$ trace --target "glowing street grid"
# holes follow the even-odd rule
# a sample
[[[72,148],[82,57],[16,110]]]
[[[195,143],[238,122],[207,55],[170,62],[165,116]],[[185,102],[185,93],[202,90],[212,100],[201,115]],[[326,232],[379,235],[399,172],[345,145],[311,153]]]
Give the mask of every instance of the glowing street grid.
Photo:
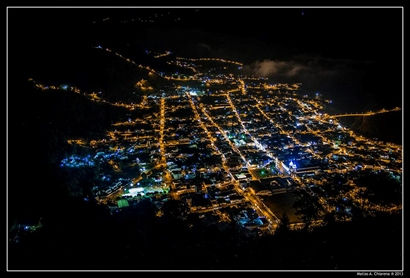
[[[167,89],[157,92],[143,79],[134,85],[147,93],[140,104],[112,102],[104,98],[104,92],[84,92],[79,88],[65,84],[46,84],[30,79],[34,86],[46,93],[57,92],[79,94],[94,102],[101,102],[127,109],[132,116],[127,121],[115,123],[102,139],[87,140],[83,138],[72,138],[67,142],[83,151],[62,159],[60,167],[68,168],[99,167],[99,184],[93,187],[93,195],[97,201],[110,207],[113,212],[121,210],[145,198],[153,199],[160,209],[162,202],[170,198],[184,201],[189,206],[190,212],[210,221],[221,222],[236,222],[247,230],[259,233],[274,233],[284,210],[289,217],[292,229],[304,228],[306,222],[291,205],[299,195],[315,206],[316,212],[309,224],[313,227],[323,225],[325,214],[335,213],[337,221],[350,221],[353,210],[362,210],[369,214],[379,212],[392,213],[402,209],[401,203],[379,202],[367,194],[366,188],[361,186],[360,179],[363,175],[384,173],[401,182],[402,168],[402,149],[400,145],[376,141],[357,135],[339,122],[338,118],[358,115],[329,115],[324,112],[324,107],[329,101],[318,96],[310,97],[299,92],[301,84],[269,84],[266,79],[243,76],[241,72],[243,65],[239,62],[216,58],[202,58],[192,59],[172,56],[172,52],[158,53],[149,52],[154,58],[165,59],[167,64],[177,66],[192,74],[167,74],[137,63],[113,50],[97,45],[94,50],[119,57],[124,63],[129,63],[153,76],[167,82]],[[393,111],[382,110],[360,114],[366,116]]]

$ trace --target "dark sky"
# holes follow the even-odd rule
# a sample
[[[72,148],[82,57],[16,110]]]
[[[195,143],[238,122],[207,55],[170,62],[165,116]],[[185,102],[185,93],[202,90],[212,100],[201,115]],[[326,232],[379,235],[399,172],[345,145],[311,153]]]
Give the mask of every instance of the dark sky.
[[[304,8],[286,9],[282,8],[208,9],[190,9],[9,9],[9,57],[10,67],[16,69],[16,75],[38,70],[41,63],[50,59],[54,60],[72,55],[99,42],[132,55],[144,48],[162,50],[169,49],[181,56],[215,56],[236,59],[247,64],[246,70],[250,73],[267,72],[268,76],[281,81],[298,81],[303,83],[306,89],[320,91],[336,100],[345,107],[350,103],[358,103],[359,107],[352,107],[352,111],[384,106],[401,106],[401,68],[402,10],[398,8]],[[153,19],[154,23],[137,23],[137,18],[144,20]],[[273,67],[261,71],[261,67]],[[121,23],[127,19],[129,23]]]
[[[182,39],[185,31],[208,33],[214,35],[214,39],[217,43],[228,35],[237,38],[232,44],[242,41],[244,43],[262,43],[269,47],[264,53],[256,54],[251,50],[247,51],[250,57],[267,56],[276,56],[271,50],[282,51],[278,54],[295,54],[306,53],[323,55],[329,57],[359,59],[377,59],[385,53],[395,54],[401,43],[401,9],[394,8],[323,8],[287,9],[283,8],[205,9],[188,9],[29,9],[9,9],[11,31],[18,24],[26,31],[44,37],[53,37],[63,40],[93,36],[96,32],[95,26],[105,27],[105,40],[114,39],[124,34],[126,40],[136,39],[129,30],[134,27],[135,35],[143,29],[176,30]],[[118,24],[113,27],[113,23],[118,23],[122,20],[140,17],[156,19],[155,13],[158,17],[157,22],[149,24]],[[165,45],[171,37],[156,38]],[[233,50],[242,49],[242,45],[235,46],[225,42]],[[203,43],[212,43],[212,39],[206,36]],[[102,24],[102,18],[111,18]],[[95,19],[99,24],[91,24]],[[175,41],[171,44],[183,43]],[[176,22],[172,19],[181,18]],[[186,36],[185,39],[195,39]],[[160,14],[166,15],[160,18]],[[201,41],[200,36],[196,40]]]

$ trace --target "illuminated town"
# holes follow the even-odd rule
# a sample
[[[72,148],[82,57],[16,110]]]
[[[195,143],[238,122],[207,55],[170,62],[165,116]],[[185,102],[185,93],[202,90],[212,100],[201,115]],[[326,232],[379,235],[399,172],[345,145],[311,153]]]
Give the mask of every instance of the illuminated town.
[[[104,92],[82,92],[79,88],[65,84],[43,84],[30,78],[33,85],[45,93],[69,93],[80,94],[92,101],[125,108],[132,113],[127,121],[114,123],[104,139],[75,138],[68,140],[68,144],[80,146],[84,155],[74,154],[62,160],[60,166],[67,168],[96,167],[103,169],[99,175],[101,183],[93,188],[93,198],[117,211],[144,198],[157,199],[160,208],[161,200],[172,198],[186,202],[191,213],[207,219],[208,215],[216,216],[215,221],[239,222],[244,228],[257,233],[274,233],[283,212],[289,210],[292,230],[303,228],[306,224],[314,226],[323,224],[323,215],[336,212],[338,221],[349,221],[352,208],[359,208],[370,214],[379,211],[393,213],[402,209],[400,204],[380,204],[370,200],[366,195],[366,189],[356,182],[361,176],[371,173],[385,173],[400,181],[402,171],[401,146],[391,143],[378,142],[358,135],[340,124],[336,118],[352,116],[370,116],[377,113],[387,113],[391,110],[353,114],[327,115],[322,108],[331,100],[323,100],[318,95],[313,98],[297,94],[300,84],[268,84],[264,78],[248,78],[240,74],[241,63],[217,59],[190,59],[190,64],[180,64],[178,60],[189,60],[178,57],[167,62],[192,70],[193,75],[166,75],[147,66],[140,65],[113,50],[98,45],[96,49],[118,57],[145,70],[148,75],[134,85],[146,93],[141,103],[110,102],[104,99]],[[296,198],[297,194],[307,194],[316,203],[317,215],[307,223],[297,217],[291,206],[287,208],[275,206],[275,201],[282,198],[290,202]],[[171,82],[155,93],[148,84],[153,74]],[[153,57],[164,60],[167,55],[160,54]],[[330,181],[339,180],[336,188]],[[211,74],[222,69],[225,73]],[[390,111],[399,111],[398,107]]]
[[[87,55],[129,71],[133,74],[132,92],[116,94],[102,86],[84,86],[74,78],[49,78],[35,74],[25,77],[24,85],[33,97],[45,102],[61,98],[61,102],[73,103],[85,111],[115,111],[107,116],[109,124],[103,127],[102,131],[75,136],[69,135],[54,148],[64,148],[53,163],[59,172],[57,180],[63,179],[70,197],[86,206],[95,206],[107,212],[107,219],[127,219],[114,221],[131,221],[136,210],[143,214],[143,207],[148,205],[154,215],[153,222],[166,230],[168,223],[178,223],[188,231],[214,228],[222,233],[233,230],[232,234],[245,238],[247,243],[270,238],[287,239],[293,235],[314,235],[335,227],[379,217],[400,217],[403,208],[402,199],[403,149],[399,143],[362,135],[343,120],[374,118],[403,112],[399,105],[357,111],[331,112],[334,100],[318,91],[306,90],[303,82],[288,82],[255,73],[250,74],[247,63],[229,58],[212,56],[182,57],[183,53],[173,49],[144,49],[142,60],[125,48],[98,42],[86,48]],[[42,232],[48,224],[42,217],[32,221],[17,221],[12,225],[9,242],[17,246],[27,238]],[[136,22],[147,24],[155,23],[154,19],[141,19],[124,19],[121,24]],[[125,232],[119,232],[115,238],[134,238]],[[339,266],[331,257],[330,262],[336,270]],[[152,238],[144,231],[139,234],[143,238]],[[87,130],[81,119],[76,125]],[[137,251],[143,259],[146,251]],[[308,268],[322,268],[314,263]],[[53,142],[43,134],[45,142]],[[54,106],[56,112],[64,106]],[[76,118],[75,114],[65,116]]]

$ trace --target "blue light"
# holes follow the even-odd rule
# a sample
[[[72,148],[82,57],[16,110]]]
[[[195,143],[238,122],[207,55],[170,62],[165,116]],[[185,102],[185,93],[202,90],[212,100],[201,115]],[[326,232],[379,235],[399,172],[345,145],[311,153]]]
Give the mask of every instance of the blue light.
[[[30,227],[26,225],[25,227],[24,225],[24,230],[27,231],[28,231]]]
[[[60,86],[62,88],[60,89],[67,90],[68,89],[68,85],[65,84]]]
[[[297,168],[296,163],[295,163],[292,161],[291,160],[289,164],[289,168],[297,169],[295,168]]]
[[[78,167],[87,167],[93,166],[95,165],[94,161],[92,161],[88,158],[90,158],[90,154],[85,157],[73,156],[73,155],[69,157],[62,160],[59,167],[79,168]]]

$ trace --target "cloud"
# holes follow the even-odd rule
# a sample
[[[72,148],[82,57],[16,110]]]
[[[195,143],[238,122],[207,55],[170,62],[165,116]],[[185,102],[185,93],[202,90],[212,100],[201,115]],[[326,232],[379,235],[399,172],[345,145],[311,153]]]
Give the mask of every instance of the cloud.
[[[250,71],[252,74],[265,77],[276,76],[284,76],[291,77],[295,76],[302,71],[308,68],[304,65],[300,64],[293,61],[288,61],[268,60],[259,61],[255,62],[246,68],[245,70]]]
[[[369,67],[369,62],[360,62],[344,59],[325,58],[318,56],[311,56],[302,55],[298,56],[295,56],[288,60],[271,60],[267,59],[254,62],[248,65],[244,66],[244,73],[248,75],[268,77],[281,82],[300,82],[309,87],[315,87],[327,89],[336,85],[343,85],[346,83],[355,79],[360,79],[363,73],[364,67]]]
[[[300,56],[294,56],[287,60],[268,60],[268,59],[256,61],[250,64],[244,66],[244,73],[249,76],[259,76],[268,77],[272,82],[302,83],[302,90],[306,90],[306,92],[320,91],[336,102],[350,105],[357,100],[358,96],[364,95],[367,91],[369,86],[367,82],[364,88],[364,80],[372,80],[371,73],[378,66],[371,61],[358,61],[346,59],[327,58],[318,56],[298,55]]]

